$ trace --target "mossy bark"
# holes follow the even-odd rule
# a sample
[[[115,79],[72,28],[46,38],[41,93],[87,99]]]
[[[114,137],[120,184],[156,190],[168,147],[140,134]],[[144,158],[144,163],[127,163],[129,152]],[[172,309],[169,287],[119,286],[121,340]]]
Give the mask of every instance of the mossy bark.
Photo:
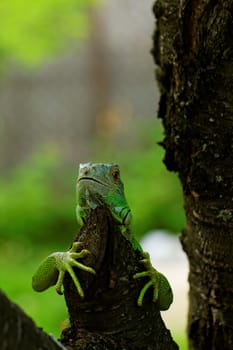
[[[91,254],[83,260],[85,264],[94,268],[98,272],[96,276],[76,270],[78,276],[85,291],[85,298],[81,300],[71,279],[68,274],[64,282],[65,296],[70,318],[70,328],[63,331],[61,341],[68,349],[79,350],[89,349],[104,350],[154,350],[169,349],[174,350],[178,349],[177,345],[173,342],[170,333],[165,327],[156,303],[152,303],[152,290],[147,291],[142,307],[137,306],[137,300],[140,290],[145,283],[145,279],[137,280],[132,279],[135,273],[143,270],[143,265],[140,261],[141,253],[133,249],[131,244],[121,233],[119,225],[106,208],[102,207],[94,210],[83,226],[76,240],[83,242]]]
[[[169,170],[177,172],[182,183],[187,223],[182,235],[182,242],[189,259],[190,267],[189,281],[190,285],[190,303],[188,325],[189,348],[193,350],[210,349],[233,349],[233,194],[233,73],[233,1],[225,0],[157,0],[154,9],[157,22],[152,53],[158,66],[157,75],[160,84],[161,92],[159,115],[163,122],[165,133],[165,137],[162,143],[166,151],[164,162]]]

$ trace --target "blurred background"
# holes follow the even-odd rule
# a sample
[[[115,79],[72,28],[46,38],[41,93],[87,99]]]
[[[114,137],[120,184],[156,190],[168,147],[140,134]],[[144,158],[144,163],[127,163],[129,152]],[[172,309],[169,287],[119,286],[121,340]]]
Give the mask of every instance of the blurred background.
[[[58,337],[67,315],[64,300],[51,289],[39,295],[31,290],[31,276],[42,259],[53,251],[66,250],[78,230],[75,215],[75,186],[78,164],[86,161],[119,163],[128,201],[133,213],[133,230],[137,239],[143,239],[146,249],[150,251],[158,269],[165,272],[172,281],[176,299],[172,310],[164,313],[167,325],[171,330],[181,349],[186,349],[185,332],[185,321],[187,306],[187,263],[178,240],[178,235],[184,225],[181,190],[176,175],[168,173],[163,164],[163,150],[157,143],[163,139],[161,123],[156,117],[159,95],[154,75],[155,67],[150,51],[155,22],[152,12],[153,0],[41,0],[37,2],[26,0],[2,0],[0,6],[0,224],[0,286],[12,300],[19,304],[38,325]]]

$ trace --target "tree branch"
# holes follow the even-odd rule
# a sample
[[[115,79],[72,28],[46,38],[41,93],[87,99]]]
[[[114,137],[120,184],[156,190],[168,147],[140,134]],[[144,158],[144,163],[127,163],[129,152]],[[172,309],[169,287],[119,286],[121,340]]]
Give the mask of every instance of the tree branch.
[[[0,308],[1,312],[0,323],[0,339],[1,349],[7,350],[18,349],[25,349],[36,350],[40,349],[59,350],[65,350],[64,346],[60,343],[47,334],[42,331],[41,329],[37,328],[33,321],[15,304],[10,301],[5,295],[4,293],[0,291]]]

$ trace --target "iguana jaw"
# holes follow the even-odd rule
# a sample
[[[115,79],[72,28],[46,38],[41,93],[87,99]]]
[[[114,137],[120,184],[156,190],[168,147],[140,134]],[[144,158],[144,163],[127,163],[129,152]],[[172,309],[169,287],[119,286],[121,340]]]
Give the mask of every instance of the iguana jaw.
[[[79,180],[77,181],[78,183],[82,181],[92,181],[100,184],[107,187],[108,185],[96,179],[91,177],[84,176],[77,179]]]

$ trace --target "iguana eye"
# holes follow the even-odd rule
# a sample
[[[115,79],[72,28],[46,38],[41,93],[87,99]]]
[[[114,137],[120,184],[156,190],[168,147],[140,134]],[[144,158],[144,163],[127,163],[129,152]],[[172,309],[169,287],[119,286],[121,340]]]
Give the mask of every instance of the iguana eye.
[[[120,177],[120,173],[118,169],[112,169],[111,172],[111,174],[114,180],[118,180]]]

